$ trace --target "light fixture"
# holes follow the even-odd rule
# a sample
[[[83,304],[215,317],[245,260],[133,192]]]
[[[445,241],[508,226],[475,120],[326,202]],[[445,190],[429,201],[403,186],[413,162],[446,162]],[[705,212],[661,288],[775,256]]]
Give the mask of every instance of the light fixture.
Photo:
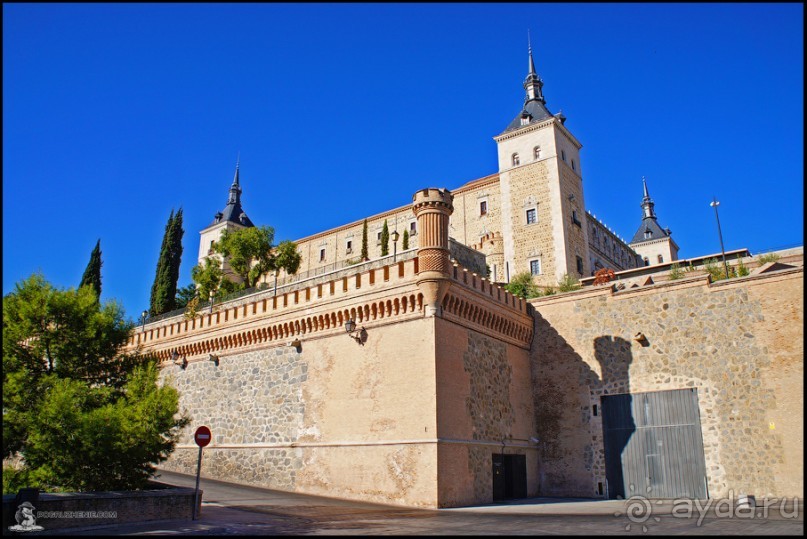
[[[209,356],[208,360],[212,362],[218,367],[219,365],[219,357],[215,355],[211,354],[209,354]]]
[[[148,316],[148,310],[144,310],[141,314],[142,326],[142,331],[144,331],[146,320]]]
[[[171,354],[171,359],[174,364],[180,366],[184,370],[188,364],[186,356],[182,355],[182,359],[183,360],[179,361],[180,356],[175,348]]]
[[[345,328],[347,333],[352,339],[356,340],[359,344],[363,344],[363,335],[362,335],[365,331],[364,327],[361,327],[361,329],[357,329],[355,321],[352,319],[350,319],[345,322]],[[358,334],[354,336],[354,332]]]
[[[634,337],[634,340],[638,342],[643,344],[643,343],[647,342],[647,338],[642,332],[638,332]]]
[[[298,338],[296,338],[288,344],[290,345],[288,346],[296,348],[299,352],[299,350],[301,346],[301,340]]]
[[[393,241],[394,251],[393,258],[393,262],[395,262],[397,257],[397,242],[399,238],[399,233],[395,229],[391,234],[391,238]]]

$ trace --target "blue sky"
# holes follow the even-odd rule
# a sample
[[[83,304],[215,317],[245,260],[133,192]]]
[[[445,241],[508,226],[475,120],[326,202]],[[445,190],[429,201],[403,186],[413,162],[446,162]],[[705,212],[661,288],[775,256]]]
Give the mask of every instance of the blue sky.
[[[98,237],[103,252],[102,299],[119,299],[132,319],[147,306],[166,220],[172,209],[184,208],[184,252],[179,285],[187,284],[198,253],[199,233],[225,205],[239,151],[243,207],[255,224],[274,226],[277,240],[296,239],[408,203],[415,190],[428,186],[453,188],[497,171],[495,136],[507,126],[523,104],[528,28],[549,111],[565,113],[567,126],[583,145],[581,162],[587,208],[628,241],[641,221],[641,177],[645,175],[661,226],[672,228],[682,259],[720,251],[711,198],[717,195],[726,250],[747,247],[752,253],[803,244],[803,4],[3,4],[3,294],[36,270],[60,287],[77,286]]]

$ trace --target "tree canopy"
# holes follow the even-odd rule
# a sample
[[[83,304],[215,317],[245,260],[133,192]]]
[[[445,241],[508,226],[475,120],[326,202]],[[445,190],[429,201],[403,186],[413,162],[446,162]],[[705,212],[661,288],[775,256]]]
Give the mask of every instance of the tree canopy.
[[[125,320],[122,306],[113,300],[100,304],[92,287],[63,290],[56,289],[38,273],[19,283],[4,299],[3,318],[3,458],[19,454],[24,462],[24,469],[8,474],[18,478],[24,485],[53,490],[104,490],[142,487],[155,469],[153,465],[166,459],[174,447],[181,428],[187,424],[187,419],[178,416],[178,393],[170,386],[158,386],[154,359],[121,353],[134,324]],[[4,468],[4,491],[7,484]]]
[[[100,239],[98,239],[97,243],[91,254],[90,259],[83,274],[79,287],[86,286],[91,286],[94,290],[98,299],[100,300],[101,290],[101,269],[102,265],[100,245]]]
[[[150,304],[150,316],[156,316],[174,310],[176,306],[177,285],[182,253],[182,239],[184,232],[182,227],[183,211],[181,207],[176,214],[172,211],[166,224],[155,276],[151,291]]]

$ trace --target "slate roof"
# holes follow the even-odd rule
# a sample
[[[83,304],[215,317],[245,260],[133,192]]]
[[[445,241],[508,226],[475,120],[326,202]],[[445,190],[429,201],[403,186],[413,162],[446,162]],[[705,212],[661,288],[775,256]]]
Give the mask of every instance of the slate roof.
[[[533,99],[526,102],[522,111],[512,121],[502,133],[503,134],[522,127],[521,120],[523,112],[526,111],[530,116],[530,120],[528,125],[533,123],[540,122],[553,117],[553,115],[539,99]]]
[[[212,226],[224,222],[232,222],[247,227],[252,227],[256,226],[252,222],[246,215],[240,203],[240,195],[242,191],[240,187],[239,169],[239,165],[237,164],[233,182],[229,190],[229,195],[228,202],[224,209],[216,214],[212,223],[207,226]]]
[[[631,244],[660,239],[671,236],[669,235],[664,228],[663,230],[658,223],[655,217],[647,217],[643,219],[641,224],[629,244]],[[645,233],[648,229],[651,233],[650,238],[645,238]]]

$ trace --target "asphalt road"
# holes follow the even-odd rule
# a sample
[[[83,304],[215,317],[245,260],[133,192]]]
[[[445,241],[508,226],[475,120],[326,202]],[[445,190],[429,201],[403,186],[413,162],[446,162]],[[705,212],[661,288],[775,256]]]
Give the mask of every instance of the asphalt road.
[[[669,507],[655,506],[650,514],[629,519],[625,501],[580,500],[536,498],[467,508],[432,510],[413,509],[295,494],[202,479],[201,486],[204,492],[201,513],[197,521],[157,521],[90,529],[32,533],[31,535],[394,535],[735,535],[803,535],[803,508],[796,519],[777,514],[764,518],[715,517],[713,513],[699,520],[697,513],[691,519],[672,516]],[[161,482],[183,487],[194,487],[195,477],[161,471]]]

